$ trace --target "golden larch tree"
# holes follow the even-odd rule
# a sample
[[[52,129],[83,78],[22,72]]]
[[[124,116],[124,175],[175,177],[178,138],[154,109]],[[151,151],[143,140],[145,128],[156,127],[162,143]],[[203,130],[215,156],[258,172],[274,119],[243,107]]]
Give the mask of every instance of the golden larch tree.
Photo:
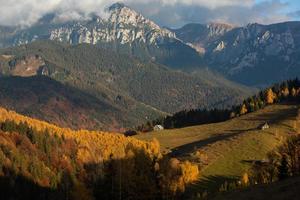
[[[286,88],[283,88],[281,92],[284,97],[287,97],[290,93],[288,87],[284,87]]]
[[[291,94],[294,98],[297,94],[297,92],[295,88],[293,87],[291,90]]]
[[[276,98],[276,95],[271,88],[267,90],[266,93],[266,97],[265,97],[267,105],[268,104],[273,104]]]
[[[240,115],[246,114],[248,111],[248,110],[245,104],[243,104],[240,110]]]

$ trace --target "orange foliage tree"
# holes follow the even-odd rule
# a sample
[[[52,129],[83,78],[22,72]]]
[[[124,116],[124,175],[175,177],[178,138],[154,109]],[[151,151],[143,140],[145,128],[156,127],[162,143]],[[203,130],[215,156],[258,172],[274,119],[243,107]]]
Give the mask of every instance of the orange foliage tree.
[[[240,115],[246,114],[248,111],[248,110],[245,104],[244,103],[241,107],[240,111]]]
[[[273,104],[276,98],[276,95],[271,88],[267,90],[265,96],[265,97],[267,104]]]

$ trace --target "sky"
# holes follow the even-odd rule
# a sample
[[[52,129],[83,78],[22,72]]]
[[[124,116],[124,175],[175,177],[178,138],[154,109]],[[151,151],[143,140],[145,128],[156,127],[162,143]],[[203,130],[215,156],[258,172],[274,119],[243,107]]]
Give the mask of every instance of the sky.
[[[300,20],[300,0],[119,0],[119,2],[123,2],[129,6],[140,12],[147,17],[153,20],[160,25],[174,28],[182,26],[188,23],[206,23],[215,22],[228,23],[239,26],[255,22],[265,24],[275,23],[285,21]],[[96,13],[103,17],[107,16],[106,9],[115,1],[109,0],[0,0],[0,25],[16,26],[14,25],[28,26],[36,22],[46,14],[55,12],[64,19],[77,19],[88,16],[91,12]]]

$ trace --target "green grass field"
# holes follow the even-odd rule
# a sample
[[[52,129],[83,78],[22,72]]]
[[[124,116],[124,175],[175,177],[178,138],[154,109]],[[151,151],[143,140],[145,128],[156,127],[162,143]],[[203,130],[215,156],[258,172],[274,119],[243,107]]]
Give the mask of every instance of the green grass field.
[[[228,179],[237,178],[249,169],[253,160],[262,160],[266,158],[267,153],[274,149],[289,135],[295,134],[300,125],[296,120],[298,112],[299,106],[293,105],[284,105],[282,104],[269,106],[259,111],[242,116],[225,122],[184,128],[171,130],[166,130],[158,132],[154,132],[136,136],[140,140],[151,140],[155,138],[159,140],[161,144],[162,152],[167,153],[171,156],[184,160],[190,160],[199,164],[201,171],[201,176],[198,182],[189,187],[189,193],[195,193],[199,191],[213,191],[218,190],[221,184]],[[270,123],[270,129],[260,131],[259,127],[266,122]]]

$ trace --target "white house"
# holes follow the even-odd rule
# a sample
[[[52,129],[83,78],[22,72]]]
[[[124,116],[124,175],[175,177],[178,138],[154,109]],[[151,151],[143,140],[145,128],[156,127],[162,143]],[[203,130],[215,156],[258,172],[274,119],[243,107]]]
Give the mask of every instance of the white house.
[[[164,127],[161,125],[155,125],[153,129],[155,131],[159,131],[164,130]]]
[[[269,124],[267,123],[265,123],[265,124],[261,126],[261,130],[265,130],[270,128]]]

